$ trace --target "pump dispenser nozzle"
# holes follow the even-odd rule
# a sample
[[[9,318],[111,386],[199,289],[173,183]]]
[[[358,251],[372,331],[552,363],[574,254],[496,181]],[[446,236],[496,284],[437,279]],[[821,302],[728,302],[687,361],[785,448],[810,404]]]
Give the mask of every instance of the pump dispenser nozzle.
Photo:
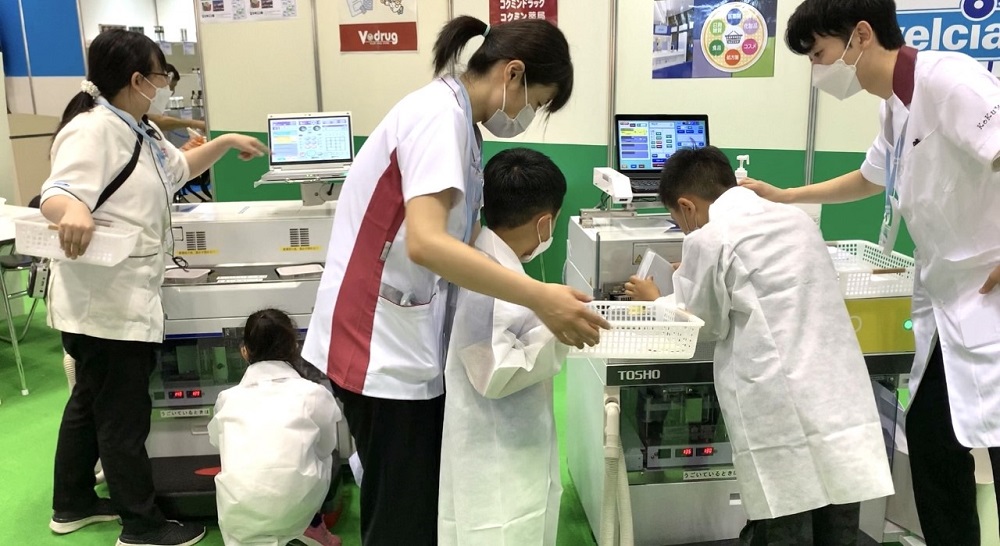
[[[748,177],[748,173],[744,166],[744,161],[748,166],[750,163],[750,155],[740,155],[735,159],[740,162],[739,168],[735,171],[735,175],[738,182],[743,180]]]

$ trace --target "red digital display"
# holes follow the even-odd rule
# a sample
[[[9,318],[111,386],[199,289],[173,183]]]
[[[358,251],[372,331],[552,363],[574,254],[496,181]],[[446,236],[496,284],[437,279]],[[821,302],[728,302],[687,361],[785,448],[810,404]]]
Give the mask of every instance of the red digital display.
[[[184,392],[182,391],[170,391],[168,394],[168,398],[173,399],[180,399],[184,398]]]
[[[699,448],[698,451],[698,456],[702,457],[706,456],[710,456],[714,455],[714,447],[705,447],[703,448]]]
[[[190,398],[201,398],[202,396],[202,391],[200,390],[193,390],[187,392],[187,397]]]
[[[684,448],[678,450],[676,455],[679,457],[692,457],[694,454],[694,449],[692,448]]]

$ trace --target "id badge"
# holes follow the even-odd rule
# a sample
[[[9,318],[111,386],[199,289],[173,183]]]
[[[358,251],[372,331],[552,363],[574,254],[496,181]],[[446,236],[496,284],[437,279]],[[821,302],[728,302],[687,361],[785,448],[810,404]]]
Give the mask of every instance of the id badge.
[[[879,245],[886,256],[890,256],[893,252],[896,240],[898,236],[900,221],[898,200],[894,196],[889,198],[889,203],[886,204],[885,212],[879,236]]]

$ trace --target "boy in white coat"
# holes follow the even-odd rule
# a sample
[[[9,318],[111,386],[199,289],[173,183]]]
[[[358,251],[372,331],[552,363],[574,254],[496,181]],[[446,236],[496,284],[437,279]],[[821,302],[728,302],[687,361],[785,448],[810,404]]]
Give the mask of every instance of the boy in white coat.
[[[568,351],[529,309],[463,289],[459,296],[445,371],[446,393],[440,483],[438,536],[440,545],[498,546],[555,545],[561,488],[552,400],[552,377],[557,374]],[[496,155],[484,171],[483,212],[487,224],[474,243],[477,249],[504,267],[524,274],[522,263],[537,257],[551,245],[555,221],[566,193],[566,179],[552,161],[541,153],[525,149],[511,149]]]
[[[660,185],[659,196],[685,234],[682,262],[673,279],[677,302],[705,321],[702,339],[716,340],[714,382],[734,451],[734,463],[744,508],[750,521],[741,534],[741,543],[750,546],[777,544],[844,546],[857,544],[860,502],[893,494],[893,485],[867,368],[845,305],[828,248],[814,222],[796,207],[772,203],[738,185],[727,157],[715,147],[678,151],[666,162]],[[629,288],[639,300],[650,291],[649,281],[633,278]]]
[[[297,331],[290,317],[280,311],[269,309],[256,312],[248,318],[244,331],[243,356],[250,364],[240,384],[221,393],[215,407],[215,415],[208,427],[211,443],[220,449],[222,470],[216,479],[219,524],[226,546],[285,546],[295,538],[311,546],[340,546],[341,540],[329,533],[317,514],[329,491],[333,467],[333,452],[336,447],[336,424],[342,415],[331,393],[322,386],[301,376],[293,366],[299,355]]]

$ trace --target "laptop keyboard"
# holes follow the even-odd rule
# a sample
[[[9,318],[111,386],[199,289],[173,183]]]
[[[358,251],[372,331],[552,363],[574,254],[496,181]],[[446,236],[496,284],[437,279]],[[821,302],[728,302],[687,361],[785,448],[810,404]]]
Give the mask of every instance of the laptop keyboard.
[[[634,179],[630,181],[633,194],[657,194],[659,190],[659,179],[642,179],[636,180]]]

